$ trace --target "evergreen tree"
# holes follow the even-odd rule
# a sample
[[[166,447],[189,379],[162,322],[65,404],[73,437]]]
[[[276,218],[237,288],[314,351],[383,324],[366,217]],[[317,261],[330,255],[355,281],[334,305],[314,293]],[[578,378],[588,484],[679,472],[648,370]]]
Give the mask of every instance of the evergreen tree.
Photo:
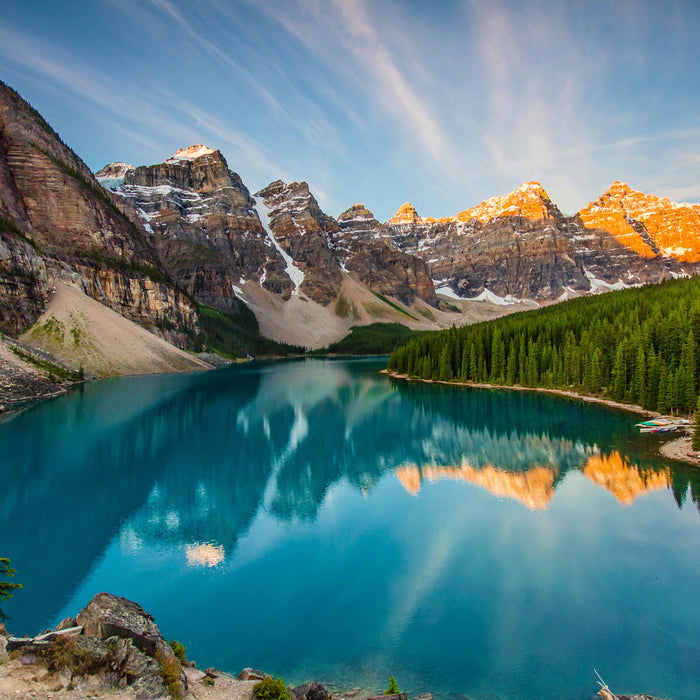
[[[448,341],[443,347],[440,354],[438,373],[438,378],[443,381],[450,381],[453,377],[450,359],[450,344]]]
[[[22,585],[20,584],[5,580],[0,580],[0,603],[12,597],[16,589],[22,588]],[[16,574],[15,570],[10,567],[10,559],[5,557],[0,557],[0,577],[12,577]],[[0,621],[7,619],[7,617],[3,612],[0,606]]]
[[[695,452],[700,452],[700,396],[698,399],[695,409],[693,428],[692,447]]]
[[[397,683],[392,674],[390,677],[388,689],[384,691],[384,695],[391,695],[398,694],[400,691]]]

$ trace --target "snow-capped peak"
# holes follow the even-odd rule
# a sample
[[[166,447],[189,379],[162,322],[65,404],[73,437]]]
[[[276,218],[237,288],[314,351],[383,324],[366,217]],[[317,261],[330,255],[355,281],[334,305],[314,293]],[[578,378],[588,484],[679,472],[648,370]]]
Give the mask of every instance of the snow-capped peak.
[[[106,165],[95,174],[96,178],[100,179],[103,178],[123,178],[126,172],[130,170],[134,170],[134,166],[123,162],[115,162]]]
[[[216,153],[214,150],[202,144],[198,144],[196,145],[192,145],[184,149],[180,149],[170,158],[164,162],[175,162],[185,160],[194,160],[204,155]]]

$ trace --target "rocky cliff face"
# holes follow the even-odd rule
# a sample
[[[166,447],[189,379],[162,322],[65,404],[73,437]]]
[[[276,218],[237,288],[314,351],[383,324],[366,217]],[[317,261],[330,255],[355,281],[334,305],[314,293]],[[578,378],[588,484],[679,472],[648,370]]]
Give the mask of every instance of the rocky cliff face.
[[[342,280],[342,272],[339,261],[334,253],[332,236],[339,231],[338,223],[320,209],[306,182],[286,184],[279,179],[257,193],[269,210],[269,228],[277,244],[291,258],[301,274],[298,288],[311,299],[324,306],[336,299]]]
[[[305,182],[288,184],[278,180],[257,193],[269,209],[270,228],[276,242],[298,267],[303,278],[300,290],[319,304],[326,305],[337,298],[344,275],[353,274],[367,287],[375,293],[392,297],[410,306],[419,297],[431,304],[437,304],[437,298],[427,266],[422,260],[399,250],[392,241],[388,230],[360,203],[341,213],[337,220],[322,211]]]
[[[283,260],[268,238],[255,208],[255,202],[239,176],[230,170],[222,154],[201,144],[178,150],[175,155],[162,163],[134,168],[120,163],[110,164],[97,173],[97,177],[127,202],[142,219],[164,266],[179,286],[199,301],[222,310],[235,310],[239,303],[234,289],[249,280],[255,280],[270,291],[288,297],[291,293],[291,281],[285,273]]]
[[[581,222],[588,230],[602,230],[611,234],[623,245],[632,249],[642,257],[649,259],[659,256],[687,263],[696,263],[700,261],[700,204],[677,204],[665,198],[661,198],[634,190],[624,183],[616,180],[607,191],[596,201],[592,202],[577,214]]]
[[[530,182],[522,185],[510,194],[492,198],[453,217],[438,219],[420,217],[410,204],[404,204],[387,223],[392,239],[401,250],[422,257],[429,265],[441,292],[467,298],[487,298],[495,294],[506,302],[513,298],[525,298],[546,302],[573,295],[659,281],[681,274],[694,272],[695,246],[700,246],[700,228],[695,205],[676,205],[636,193],[618,182],[601,199],[573,217],[564,217],[539,183]],[[678,233],[676,221],[680,218],[687,224],[682,235]]]
[[[0,307],[3,311],[0,327],[14,334],[37,318],[47,298],[50,277],[68,278],[81,285],[87,293],[126,317],[151,326],[165,321],[172,327],[193,331],[197,326],[196,312],[190,301],[170,284],[143,227],[133,222],[99,184],[85,164],[67,147],[39,114],[6,85],[0,83],[0,214],[3,218],[0,248]],[[181,336],[171,333],[172,340]]]
[[[339,231],[331,236],[336,255],[345,269],[355,272],[363,283],[378,293],[396,298],[408,305],[412,305],[416,296],[435,306],[438,302],[428,265],[424,260],[399,250],[393,242],[388,228],[378,222],[372,213],[361,204],[356,204],[338,216]]]

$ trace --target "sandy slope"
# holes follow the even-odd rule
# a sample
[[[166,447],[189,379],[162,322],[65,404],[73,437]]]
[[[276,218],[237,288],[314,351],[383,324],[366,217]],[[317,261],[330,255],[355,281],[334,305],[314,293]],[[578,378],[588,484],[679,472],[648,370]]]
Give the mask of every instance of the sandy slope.
[[[112,375],[141,374],[208,369],[210,365],[175,347],[84,294],[81,290],[57,281],[56,289],[46,310],[34,325],[20,337],[23,342],[47,351],[63,361],[67,366],[78,369],[81,365],[86,373],[103,376]]]
[[[302,294],[292,296],[286,303],[254,282],[246,282],[241,289],[244,300],[257,317],[261,332],[265,337],[311,349],[323,347],[344,337],[352,326],[376,323],[400,323],[416,330],[435,330],[472,323],[527,309],[534,306],[522,305],[505,307],[488,302],[444,299],[460,311],[440,311],[419,300],[412,306],[406,306],[394,299],[390,300],[405,313],[381,300],[352,275],[345,275],[340,294],[344,303],[343,316],[338,315],[336,302],[323,307]]]

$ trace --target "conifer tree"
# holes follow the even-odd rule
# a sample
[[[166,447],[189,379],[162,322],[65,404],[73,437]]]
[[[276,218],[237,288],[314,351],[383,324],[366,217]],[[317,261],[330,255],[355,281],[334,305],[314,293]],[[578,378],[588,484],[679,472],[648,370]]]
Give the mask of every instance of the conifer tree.
[[[693,428],[694,428],[692,440],[692,447],[695,452],[700,452],[700,396],[698,399],[695,409]]]
[[[5,580],[0,580],[0,602],[7,600],[12,597],[16,589],[22,588],[22,585],[20,584]],[[5,557],[0,557],[0,577],[12,577],[16,574],[15,570],[10,567],[10,559]],[[0,606],[0,622],[8,618],[3,612]]]

